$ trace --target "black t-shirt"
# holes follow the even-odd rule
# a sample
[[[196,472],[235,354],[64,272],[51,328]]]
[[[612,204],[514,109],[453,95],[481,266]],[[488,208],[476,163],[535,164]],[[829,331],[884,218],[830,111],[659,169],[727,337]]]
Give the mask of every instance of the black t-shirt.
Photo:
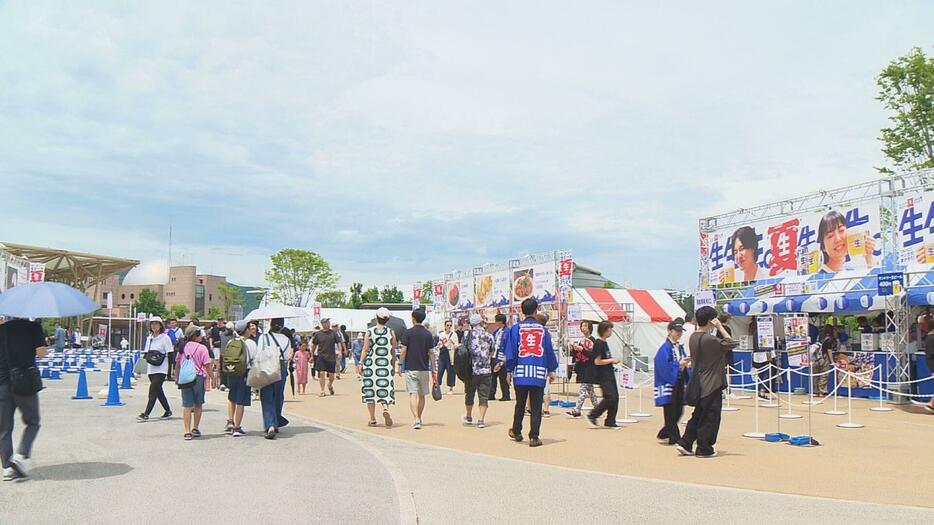
[[[336,362],[336,347],[339,340],[336,332],[332,330],[322,330],[315,333],[312,340],[312,345],[318,345],[316,358],[331,362]]]
[[[925,336],[924,341],[924,351],[927,359],[934,359],[934,335],[930,334]]]
[[[406,371],[425,371],[430,370],[430,354],[431,350],[434,346],[434,339],[431,333],[421,325],[417,325],[405,331],[401,339],[401,344],[406,347],[406,353],[404,365]]]
[[[0,325],[0,384],[5,384],[9,382],[10,368],[26,368],[35,366],[36,348],[46,346],[44,331],[39,323],[21,319],[15,319]]]
[[[221,329],[215,325],[211,328],[210,333],[211,345],[208,345],[212,348],[221,346],[221,339],[220,335],[221,333]]]
[[[596,358],[604,359],[608,359],[612,358],[608,344],[603,339],[595,339],[593,350],[585,353],[590,357],[592,356],[593,370],[592,378],[594,384],[608,384],[615,381],[615,377],[613,365],[609,364],[603,365],[596,365]]]
[[[575,354],[575,370],[577,377],[579,383],[593,383],[594,370],[593,359],[585,353],[593,350],[593,346],[596,339],[592,336],[587,336],[581,343],[584,349],[584,351]]]

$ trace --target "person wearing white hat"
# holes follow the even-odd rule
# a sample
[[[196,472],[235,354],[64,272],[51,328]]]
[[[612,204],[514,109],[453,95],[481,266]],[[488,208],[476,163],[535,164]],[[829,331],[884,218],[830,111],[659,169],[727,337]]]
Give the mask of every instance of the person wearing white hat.
[[[394,391],[392,351],[396,344],[395,334],[386,324],[391,316],[387,308],[380,308],[376,313],[376,324],[368,329],[364,341],[361,359],[361,364],[356,368],[362,379],[361,389],[362,400],[367,406],[369,417],[369,427],[377,426],[375,415],[376,402],[381,405],[384,422],[386,427],[392,427],[393,421],[388,407],[395,404]]]
[[[166,332],[165,324],[161,318],[153,315],[150,319],[150,333],[147,337],[143,350],[142,357],[147,361],[147,373],[150,383],[147,404],[144,411],[136,417],[138,421],[147,421],[157,399],[165,411],[161,419],[168,419],[173,415],[163,389],[163,384],[169,371],[168,356],[174,349],[172,342]]]
[[[473,313],[469,319],[471,328],[465,335],[465,344],[470,354],[472,370],[472,375],[465,383],[465,414],[462,421],[467,425],[473,425],[472,413],[475,393],[479,406],[477,428],[485,428],[485,415],[487,411],[489,396],[492,385],[492,359],[494,355],[494,340],[483,325],[482,318],[479,314]]]

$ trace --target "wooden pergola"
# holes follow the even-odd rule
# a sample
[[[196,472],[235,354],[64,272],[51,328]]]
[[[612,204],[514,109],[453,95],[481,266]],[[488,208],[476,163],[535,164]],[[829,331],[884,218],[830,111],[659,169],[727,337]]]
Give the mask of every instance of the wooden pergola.
[[[47,280],[65,283],[85,292],[90,289],[95,288],[95,296],[101,295],[101,287],[97,286],[110,276],[133,268],[138,265],[140,261],[65,250],[2,242],[0,246],[10,253],[27,259],[31,262],[45,264],[45,274]],[[103,297],[94,297],[99,302]]]

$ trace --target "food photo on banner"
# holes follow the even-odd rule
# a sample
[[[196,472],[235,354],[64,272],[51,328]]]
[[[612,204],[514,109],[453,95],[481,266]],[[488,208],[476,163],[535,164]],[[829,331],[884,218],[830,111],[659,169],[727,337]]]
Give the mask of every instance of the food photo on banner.
[[[832,274],[843,271],[858,270],[868,271],[881,265],[882,241],[880,225],[880,208],[878,202],[865,202],[829,210],[782,217],[718,231],[701,233],[702,288],[724,286],[741,283],[766,284],[792,276],[808,276],[818,274]]]

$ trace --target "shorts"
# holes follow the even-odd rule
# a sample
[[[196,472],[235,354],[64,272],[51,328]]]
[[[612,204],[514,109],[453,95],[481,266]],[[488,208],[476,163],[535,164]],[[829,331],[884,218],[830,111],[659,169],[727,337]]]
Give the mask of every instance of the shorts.
[[[336,373],[336,361],[328,361],[320,358],[316,358],[314,364],[314,369],[319,372]]]
[[[190,388],[181,389],[183,408],[193,408],[204,404],[205,394],[205,379],[202,375],[197,375],[194,385]]]
[[[243,406],[251,406],[251,388],[246,383],[247,374],[240,375],[242,376],[224,375],[227,379],[228,393],[228,400],[236,405]]]
[[[492,387],[492,374],[473,375],[470,380],[466,382],[465,389],[465,405],[469,406],[473,406],[474,402],[474,392],[477,396],[479,405],[484,407],[488,406],[489,395]]]
[[[430,381],[430,374],[428,371],[418,370],[416,371],[406,371],[405,373],[406,389],[408,393],[426,396],[430,393],[431,388]]]

